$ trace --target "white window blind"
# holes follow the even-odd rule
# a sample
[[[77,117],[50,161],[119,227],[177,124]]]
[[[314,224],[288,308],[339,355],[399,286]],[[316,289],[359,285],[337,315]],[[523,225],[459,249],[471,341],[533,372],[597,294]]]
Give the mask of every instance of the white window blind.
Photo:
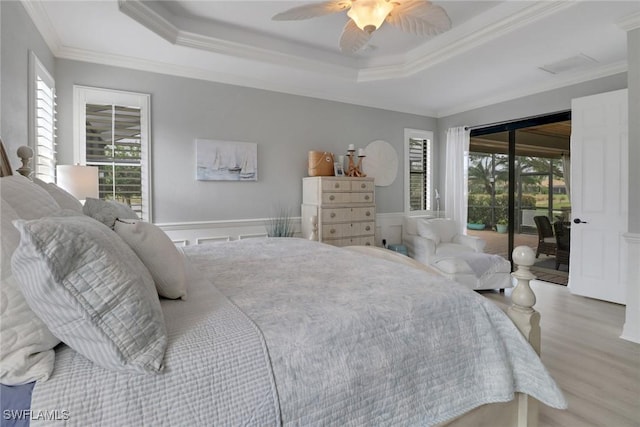
[[[56,119],[55,84],[54,80],[35,55],[31,52],[30,59],[30,66],[31,74],[30,79],[31,91],[30,126],[31,144],[34,149],[34,171],[36,177],[46,182],[55,182],[56,176]]]
[[[148,95],[92,88],[74,87],[78,130],[80,142],[78,149],[79,161],[87,165],[97,166],[99,170],[99,198],[106,200],[115,200],[127,204],[144,220],[150,221],[149,160],[148,138],[149,132],[148,126],[149,102]]]
[[[410,211],[426,211],[431,209],[431,200],[430,196],[431,192],[431,140],[427,139],[419,139],[409,138],[409,203]]]

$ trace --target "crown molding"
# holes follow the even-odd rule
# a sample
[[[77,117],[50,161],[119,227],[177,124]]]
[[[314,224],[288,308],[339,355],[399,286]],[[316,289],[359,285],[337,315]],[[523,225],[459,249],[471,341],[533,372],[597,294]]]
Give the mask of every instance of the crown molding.
[[[286,54],[274,50],[257,47],[243,43],[226,40],[180,29],[140,0],[118,0],[119,10],[145,27],[175,45],[198,49],[238,58],[276,65],[295,68],[306,71],[313,71],[345,78],[356,79],[356,70],[350,67],[342,66],[294,55]]]
[[[409,108],[405,105],[398,105],[385,102],[380,103],[365,101],[346,96],[332,95],[320,90],[314,90],[306,86],[299,86],[289,83],[285,80],[278,83],[227,73],[223,73],[212,70],[191,67],[119,55],[66,47],[61,47],[55,55],[58,58],[98,64],[174,76],[264,90],[361,106],[429,117],[435,117],[436,112],[430,109],[418,108]]]
[[[21,0],[21,3],[43,38],[45,42],[54,55],[59,51],[62,45],[60,40],[41,2],[36,2],[29,0]]]
[[[618,27],[625,31],[631,31],[640,28],[640,12],[639,12],[623,18],[616,23]]]
[[[492,105],[513,100],[524,97],[562,88],[600,78],[606,77],[617,74],[627,72],[628,68],[626,60],[621,62],[599,67],[569,75],[560,79],[556,78],[551,81],[531,86],[514,91],[509,92],[490,98],[486,98],[479,102],[462,104],[445,110],[438,111],[437,118],[441,118]]]
[[[580,0],[556,0],[538,2],[510,14],[488,25],[483,25],[478,28],[469,26],[463,33],[447,43],[441,43],[437,46],[426,49],[418,49],[412,54],[413,58],[404,62],[385,66],[365,68],[361,69],[358,74],[358,82],[363,82],[407,77],[446,61],[511,32],[517,30],[545,17],[559,12],[575,5]],[[447,32],[440,36],[446,38]]]

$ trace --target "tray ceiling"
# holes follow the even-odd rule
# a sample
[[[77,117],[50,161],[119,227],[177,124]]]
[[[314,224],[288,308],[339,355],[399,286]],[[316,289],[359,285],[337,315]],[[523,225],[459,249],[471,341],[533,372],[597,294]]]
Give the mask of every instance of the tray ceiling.
[[[348,17],[341,13],[300,21],[272,21],[271,16],[292,7],[311,2],[262,0],[254,1],[141,1],[137,0],[73,1],[22,1],[56,57],[86,61],[233,84],[418,114],[439,117],[523,96],[626,71],[626,28],[640,21],[640,2],[631,1],[435,1],[450,14],[452,29],[432,38],[413,37],[387,24],[375,31],[368,46],[354,54],[343,54],[338,47],[338,39]],[[549,68],[562,70],[554,74],[544,70]],[[589,58],[585,61],[572,61],[573,58]]]

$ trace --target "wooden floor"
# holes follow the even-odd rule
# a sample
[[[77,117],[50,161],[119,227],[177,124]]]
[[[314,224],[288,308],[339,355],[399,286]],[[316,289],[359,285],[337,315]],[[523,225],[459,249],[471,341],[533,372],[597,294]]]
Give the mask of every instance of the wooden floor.
[[[542,282],[534,281],[531,286],[537,297],[536,309],[541,313],[542,343],[542,360],[564,393],[569,405],[568,410],[562,411],[540,405],[540,427],[587,427],[591,426],[614,427],[640,427],[640,345],[619,338],[624,322],[625,310],[624,306],[572,295],[566,287]],[[502,294],[491,291],[482,292],[484,296],[501,303],[510,303],[510,290]]]

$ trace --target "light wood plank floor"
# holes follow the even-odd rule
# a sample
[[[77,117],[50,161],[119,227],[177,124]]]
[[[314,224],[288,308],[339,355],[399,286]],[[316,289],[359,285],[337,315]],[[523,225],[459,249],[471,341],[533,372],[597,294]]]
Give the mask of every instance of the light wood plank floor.
[[[564,411],[553,409],[541,404],[540,417],[540,427],[587,427],[591,426],[614,427],[640,427],[640,345],[620,339],[625,313],[624,306],[572,295],[566,287],[549,283],[534,281],[531,286],[537,297],[536,308],[541,314],[542,343],[541,358],[568,399],[569,409]],[[499,303],[510,303],[510,290],[502,294],[489,291],[482,294]]]

